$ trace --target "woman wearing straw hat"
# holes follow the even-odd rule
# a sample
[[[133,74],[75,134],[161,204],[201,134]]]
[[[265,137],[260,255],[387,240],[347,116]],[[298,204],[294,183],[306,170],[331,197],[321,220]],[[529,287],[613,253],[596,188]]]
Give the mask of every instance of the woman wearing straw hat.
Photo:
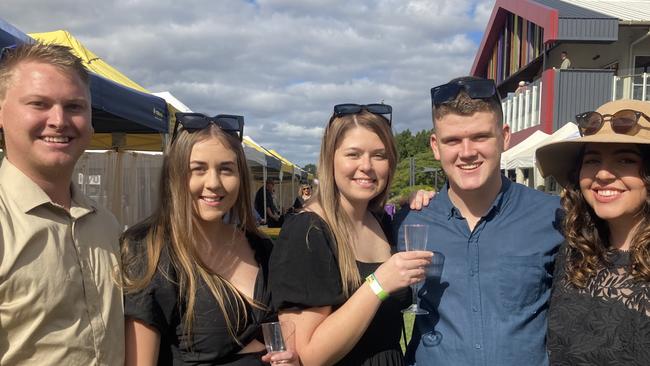
[[[544,175],[552,175],[566,189],[561,200],[566,213],[564,228],[566,241],[557,258],[549,314],[548,347],[551,364],[572,365],[650,365],[650,195],[650,102],[622,100],[604,104],[597,111],[582,113],[576,117],[582,137],[574,140],[557,142],[541,147],[537,152],[537,158]]]

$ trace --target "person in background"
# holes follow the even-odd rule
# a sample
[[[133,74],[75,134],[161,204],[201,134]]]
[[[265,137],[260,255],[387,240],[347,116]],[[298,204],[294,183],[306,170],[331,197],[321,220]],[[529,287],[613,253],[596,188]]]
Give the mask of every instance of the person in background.
[[[238,366],[264,365],[265,346],[261,336],[260,323],[277,319],[270,307],[270,294],[268,284],[268,263],[272,242],[257,230],[251,209],[249,173],[241,143],[243,132],[243,117],[227,115],[211,117],[196,113],[178,113],[171,144],[163,162],[159,206],[151,217],[127,230],[122,237],[123,284],[125,291],[126,365],[181,365],[212,364]],[[281,352],[265,356],[265,361],[282,362],[299,365],[293,352]]]
[[[256,193],[254,202],[255,208],[259,215],[264,218],[266,213],[266,223],[269,228],[274,228],[281,227],[284,221],[284,218],[275,202],[274,193],[275,182],[272,178],[268,178],[266,181],[264,186],[259,189]],[[266,197],[266,202],[264,201],[264,197]]]
[[[408,286],[424,279],[424,266],[430,263],[432,252],[418,251],[397,253],[391,239],[390,227],[383,209],[395,171],[397,160],[395,142],[391,132],[391,107],[383,104],[359,105],[353,103],[334,106],[334,112],[326,128],[321,145],[317,190],[301,212],[287,217],[271,256],[270,267],[270,279],[274,306],[279,312],[279,319],[293,321],[296,325],[296,349],[304,365],[404,365],[404,360],[399,342],[403,325],[401,310],[410,305],[410,293]]]
[[[569,58],[568,59],[568,54],[566,51],[562,51],[561,54],[561,62],[560,69],[567,69],[571,68],[571,62]]]
[[[494,81],[472,77],[461,77],[431,89],[434,131],[431,137],[432,151],[448,177],[447,183],[420,212],[404,209],[396,215],[399,246],[404,247],[404,224],[428,224],[429,250],[440,252],[445,258],[441,275],[428,277],[419,292],[420,305],[430,313],[416,317],[412,338],[407,349],[407,361],[418,366],[449,365],[548,365],[545,345],[547,310],[555,255],[562,240],[558,222],[559,198],[511,182],[499,172],[500,155],[508,145],[510,136],[509,126],[504,124],[500,100]]]
[[[522,80],[523,81],[519,81],[517,89],[515,91],[515,96],[517,96],[521,94],[525,94],[526,90],[527,90],[527,86],[526,82]]]
[[[74,166],[90,142],[93,132],[91,121],[91,100],[88,72],[81,61],[67,47],[35,43],[4,50],[0,64],[0,125],[4,138],[6,156],[0,167],[0,365],[122,365],[124,341],[122,293],[112,277],[119,264],[118,238],[121,231],[118,222],[112,214],[85,196],[71,181]]]
[[[307,184],[301,184],[298,194],[294,202],[293,207],[294,212],[297,212],[301,210],[304,206],[306,202],[306,201],[310,199],[312,195],[312,189],[311,185]]]
[[[537,159],[544,175],[552,175],[565,188],[561,203],[566,213],[563,224],[566,238],[557,258],[549,312],[548,333],[548,347],[551,365],[650,365],[650,195],[650,102],[620,100],[604,104],[594,112],[581,113],[576,118],[582,138],[550,144],[537,149]]]

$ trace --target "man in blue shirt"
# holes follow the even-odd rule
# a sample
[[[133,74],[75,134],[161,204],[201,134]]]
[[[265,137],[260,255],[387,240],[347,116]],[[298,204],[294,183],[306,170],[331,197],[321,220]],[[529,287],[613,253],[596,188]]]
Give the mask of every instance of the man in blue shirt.
[[[435,158],[439,160],[448,178],[446,185],[424,210],[405,212],[397,219],[399,245],[404,246],[403,224],[425,224],[429,226],[427,249],[441,253],[445,257],[442,271],[428,276],[419,293],[420,305],[430,313],[416,317],[413,335],[407,351],[408,361],[419,366],[436,365],[548,365],[545,343],[547,306],[552,278],[554,257],[563,238],[559,230],[559,198],[511,182],[500,173],[500,155],[507,148],[510,137],[509,127],[503,124],[500,99],[493,81],[464,76],[432,89],[434,129],[430,142]]]

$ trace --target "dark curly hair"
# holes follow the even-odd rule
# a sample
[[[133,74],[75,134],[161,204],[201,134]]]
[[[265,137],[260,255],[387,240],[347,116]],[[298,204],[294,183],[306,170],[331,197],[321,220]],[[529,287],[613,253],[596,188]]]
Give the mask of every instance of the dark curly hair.
[[[568,245],[567,252],[566,272],[568,281],[578,287],[584,288],[589,280],[602,268],[609,263],[613,252],[610,247],[609,238],[610,231],[606,222],[597,216],[592,208],[586,201],[579,187],[579,178],[584,148],[579,155],[569,176],[570,180],[563,193],[561,201],[566,214],[563,224],[566,240]],[[632,276],[639,280],[650,281],[650,145],[638,145],[642,159],[640,173],[648,194],[642,209],[642,219],[632,240],[630,247],[631,270]]]

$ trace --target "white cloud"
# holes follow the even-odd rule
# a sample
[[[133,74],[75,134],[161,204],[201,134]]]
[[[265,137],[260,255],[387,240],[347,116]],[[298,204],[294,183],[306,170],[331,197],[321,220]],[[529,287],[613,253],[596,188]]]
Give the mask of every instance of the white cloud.
[[[85,1],[74,0],[3,0],[3,18],[25,32],[37,32],[66,29],[97,54],[134,80],[153,91],[169,90],[192,109],[209,113],[237,113],[246,116],[246,132],[255,140],[301,165],[316,162],[322,130],[329,118],[333,105],[344,102],[370,103],[383,100],[394,107],[394,129],[398,131],[408,128],[417,131],[431,126],[429,89],[433,86],[469,72],[478,46],[468,34],[483,31],[495,0],[359,0],[355,1],[331,0],[300,1],[296,0],[219,1],[197,0],[188,1],[152,0]]]

